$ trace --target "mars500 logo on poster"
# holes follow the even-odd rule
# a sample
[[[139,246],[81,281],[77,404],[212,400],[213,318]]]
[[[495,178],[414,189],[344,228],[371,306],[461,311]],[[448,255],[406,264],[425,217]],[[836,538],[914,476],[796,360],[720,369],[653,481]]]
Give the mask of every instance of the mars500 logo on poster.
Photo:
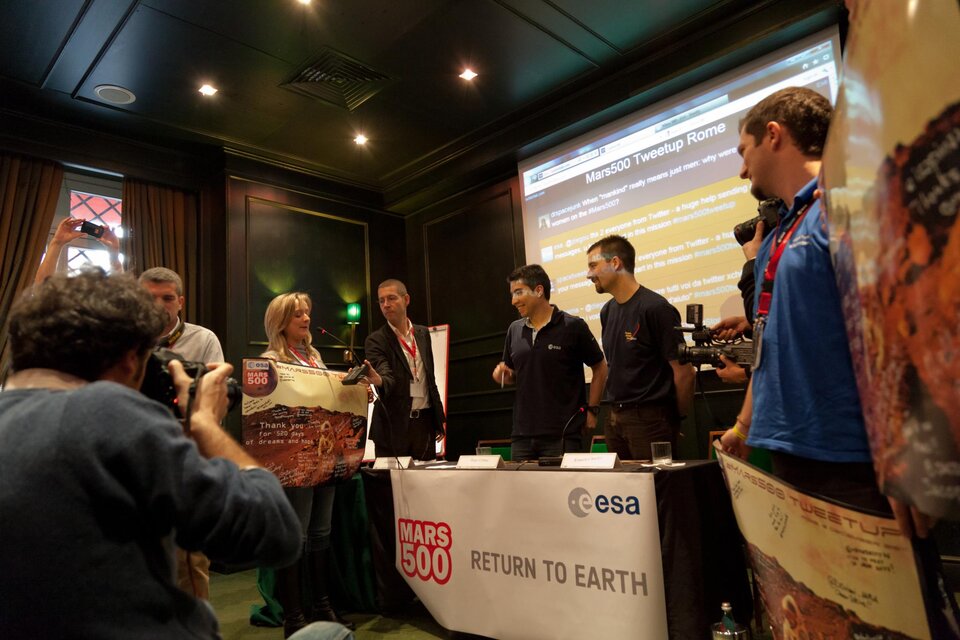
[[[403,572],[410,578],[416,577],[425,582],[431,580],[441,585],[446,584],[450,578],[452,568],[450,550],[452,543],[452,531],[448,523],[405,519],[401,518],[398,521],[398,538],[400,546],[400,561]]]

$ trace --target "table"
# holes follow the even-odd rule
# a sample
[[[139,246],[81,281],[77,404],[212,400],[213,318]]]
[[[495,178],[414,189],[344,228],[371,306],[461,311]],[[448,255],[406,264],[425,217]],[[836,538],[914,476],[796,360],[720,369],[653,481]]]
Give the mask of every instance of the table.
[[[682,467],[654,470],[632,465],[620,470],[596,473],[654,473],[654,477],[668,633],[671,640],[691,640],[710,637],[709,626],[720,618],[720,604],[724,601],[732,602],[736,618],[746,623],[752,615],[752,601],[740,536],[733,514],[729,497],[717,463],[712,461],[689,461]],[[389,472],[364,469],[362,474],[371,529],[371,546],[378,605],[383,610],[399,609],[412,600],[412,592],[395,567],[396,525]],[[526,465],[520,472],[564,474],[563,470]],[[412,469],[403,473],[431,473],[430,469]],[[511,473],[517,466],[513,465],[500,473]],[[477,518],[483,518],[482,509],[477,509]]]

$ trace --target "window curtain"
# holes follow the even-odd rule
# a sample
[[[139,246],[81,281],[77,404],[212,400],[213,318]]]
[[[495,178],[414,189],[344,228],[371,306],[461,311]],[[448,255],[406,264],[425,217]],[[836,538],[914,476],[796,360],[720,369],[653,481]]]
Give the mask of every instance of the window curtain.
[[[57,163],[15,155],[0,154],[0,384],[6,379],[9,361],[8,322],[10,309],[17,297],[32,284],[45,249],[63,181],[63,167]]]
[[[125,177],[122,188],[124,237],[120,242],[126,261],[126,268],[136,275],[152,267],[166,267],[178,273],[183,280],[185,301],[181,317],[187,321],[196,322],[197,298],[199,294],[199,285],[197,273],[198,255],[198,198],[194,193]]]

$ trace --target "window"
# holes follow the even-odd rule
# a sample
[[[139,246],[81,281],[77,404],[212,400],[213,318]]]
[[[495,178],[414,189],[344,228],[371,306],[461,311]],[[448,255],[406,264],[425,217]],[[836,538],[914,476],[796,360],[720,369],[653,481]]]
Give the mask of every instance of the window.
[[[68,217],[84,220],[97,225],[111,228],[118,238],[123,238],[122,216],[121,179],[108,176],[95,176],[66,172],[48,242],[52,240],[59,224]],[[108,272],[112,270],[109,250],[99,239],[85,235],[70,242],[61,253],[56,265],[56,272],[72,274],[87,265],[99,266]],[[121,265],[125,262],[121,253],[119,257]]]

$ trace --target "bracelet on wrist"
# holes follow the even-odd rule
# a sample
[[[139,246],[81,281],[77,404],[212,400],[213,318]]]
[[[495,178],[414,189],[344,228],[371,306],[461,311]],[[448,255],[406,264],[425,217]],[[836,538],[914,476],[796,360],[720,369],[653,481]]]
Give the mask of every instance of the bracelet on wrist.
[[[732,430],[737,438],[741,440],[746,441],[748,436],[740,430],[739,427],[742,423],[738,420],[736,424],[733,426]]]

